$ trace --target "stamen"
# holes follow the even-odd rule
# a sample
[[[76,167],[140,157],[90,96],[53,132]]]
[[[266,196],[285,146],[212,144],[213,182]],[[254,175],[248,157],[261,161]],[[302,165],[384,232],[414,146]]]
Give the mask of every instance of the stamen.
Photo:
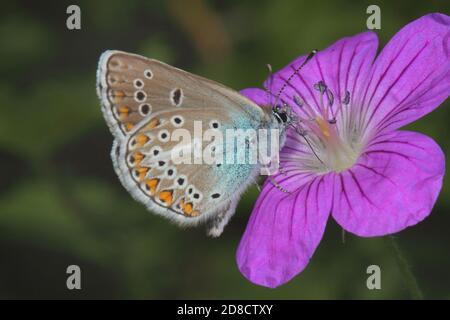
[[[309,104],[302,100],[299,96],[295,95],[292,98],[297,106],[298,106],[303,113],[307,116],[308,120],[314,120],[314,116],[316,112],[314,110]]]
[[[332,116],[332,119],[328,121],[331,123],[332,120],[335,119],[335,115],[334,111],[332,107],[334,102],[334,96],[332,92],[332,91],[327,88],[326,91],[328,102],[328,109],[330,112]]]
[[[293,99],[297,106],[301,108],[303,107],[303,103],[299,96],[295,95],[294,94]]]
[[[318,90],[322,95],[327,89],[327,87],[325,83],[322,80],[313,85],[314,89]]]
[[[331,113],[331,117],[332,118],[327,121],[331,124],[335,124],[336,122],[336,114],[333,109],[334,100],[334,96],[332,92],[327,86],[323,80],[320,81],[313,85],[314,89],[318,90],[320,93],[320,108],[322,115],[325,119],[328,118],[328,113]],[[322,121],[322,119],[318,119],[318,117],[314,118],[319,124],[319,126],[321,126],[322,131],[324,134],[328,132],[328,130],[323,131],[324,127],[319,122],[319,120]],[[328,103],[326,107],[324,105],[323,97],[325,93],[328,101]]]
[[[331,90],[327,89],[326,91],[327,97],[329,103],[330,109],[332,105],[333,105],[334,101],[334,96]]]
[[[343,105],[348,106],[348,105],[350,102],[350,92],[347,90],[346,90],[344,98],[342,101],[342,103],[338,105],[338,107],[335,113],[333,115],[339,114],[339,111],[340,113]],[[336,121],[335,117],[334,115],[334,117],[334,118]]]
[[[348,105],[350,101],[350,92],[346,90],[344,98],[342,102],[343,104]]]
[[[328,139],[331,136],[328,125],[327,124],[321,117],[317,116],[315,120],[320,129],[320,130],[324,137]]]

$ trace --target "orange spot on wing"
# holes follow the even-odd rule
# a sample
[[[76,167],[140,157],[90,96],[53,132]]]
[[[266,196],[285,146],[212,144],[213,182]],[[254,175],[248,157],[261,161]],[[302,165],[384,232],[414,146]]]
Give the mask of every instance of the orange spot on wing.
[[[152,119],[146,127],[147,130],[151,130],[156,127],[160,124],[160,122],[158,118],[153,118],[155,119]]]
[[[137,152],[133,154],[133,157],[136,163],[136,165],[139,165],[142,160],[144,157],[144,156],[141,152]]]
[[[163,202],[168,206],[170,206],[171,205],[173,201],[173,196],[172,198],[173,191],[171,190],[164,190],[159,193],[159,199]]]
[[[183,212],[187,215],[191,215],[193,211],[193,204],[189,202],[190,203],[186,203],[183,207]]]
[[[139,181],[143,181],[144,180],[147,173],[149,169],[148,167],[140,167],[135,170],[140,174],[138,175]]]
[[[127,131],[131,131],[133,129],[134,125],[131,123],[126,123],[125,126],[125,130]]]
[[[184,198],[182,199],[181,199],[179,203],[179,207],[182,209],[184,214],[191,217],[195,217],[201,214],[200,213],[200,212],[196,210],[193,210],[193,204],[191,203],[186,203]]]
[[[146,184],[145,182],[148,191],[153,195],[155,192],[159,183],[159,179],[154,178],[156,179],[151,179],[146,181]]]
[[[139,134],[136,138],[136,142],[139,147],[142,147],[149,139],[147,135],[143,134]]]
[[[125,106],[118,108],[119,115],[122,120],[127,118],[130,112],[130,108],[129,108]]]
[[[125,96],[125,93],[122,91],[115,91],[114,96],[116,102],[118,102],[122,100]]]

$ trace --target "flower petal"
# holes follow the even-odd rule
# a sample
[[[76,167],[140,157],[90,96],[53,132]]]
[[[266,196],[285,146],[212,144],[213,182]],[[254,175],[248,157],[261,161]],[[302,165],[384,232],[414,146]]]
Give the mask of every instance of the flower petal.
[[[359,160],[352,168],[339,174],[336,178],[333,209],[332,214],[336,221],[346,230],[360,236],[379,236],[394,233],[419,222],[429,215],[440,191],[445,169],[445,160],[442,150],[432,139],[419,133],[404,131],[397,131],[382,135],[373,141]]]
[[[350,94],[350,98],[352,102],[358,100],[362,93],[368,78],[372,62],[376,54],[378,43],[376,34],[372,32],[366,32],[350,37],[343,38],[324,50],[320,50],[311,61],[306,64],[301,70],[298,75],[292,77],[287,85],[281,98],[290,105],[295,107],[300,116],[305,116],[304,111],[297,107],[293,97],[295,95],[308,104],[319,113],[320,96],[319,92],[313,88],[314,84],[322,80],[334,94],[335,106],[340,104],[339,102],[344,100],[347,90]],[[269,78],[266,82],[266,86],[270,88],[272,93],[276,95],[280,89],[285,85],[287,81],[293,74],[294,70],[304,62],[307,56],[300,56],[287,66],[275,73],[272,85]]]
[[[240,93],[248,98],[258,105],[260,106],[264,106],[269,105],[268,97],[267,92],[261,89],[257,88],[248,88],[240,91]]]
[[[364,114],[367,128],[378,132],[396,129],[421,117],[433,110],[449,96],[450,90],[450,17],[442,14],[435,13],[424,16],[407,25],[396,34],[385,47],[374,63],[362,105],[364,109]]]
[[[293,193],[285,193],[280,191],[269,181],[265,184],[253,211],[237,252],[237,263],[242,274],[253,283],[273,288],[285,283],[291,279],[305,268],[322,237],[331,208],[332,196],[332,176],[328,175],[319,176],[298,173],[286,176],[280,175],[276,176],[277,183]]]

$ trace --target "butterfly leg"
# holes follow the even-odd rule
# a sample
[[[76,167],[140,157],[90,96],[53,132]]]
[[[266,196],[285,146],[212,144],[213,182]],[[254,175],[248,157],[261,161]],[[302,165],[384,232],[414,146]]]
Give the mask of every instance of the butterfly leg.
[[[269,181],[279,190],[282,192],[287,193],[291,193],[291,192],[284,188],[280,185],[270,176],[268,176]]]

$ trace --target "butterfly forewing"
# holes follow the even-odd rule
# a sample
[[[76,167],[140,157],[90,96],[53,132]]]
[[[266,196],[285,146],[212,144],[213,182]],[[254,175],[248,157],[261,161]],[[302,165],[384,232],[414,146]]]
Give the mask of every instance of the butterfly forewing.
[[[180,107],[203,110],[213,108],[228,109],[255,119],[260,119],[264,116],[264,112],[252,102],[234,91],[213,81],[192,74],[155,60],[136,55],[118,51],[107,51],[100,57],[97,86],[106,120],[114,134],[120,136],[132,131],[135,125],[152,113],[164,110],[169,107]]]
[[[183,129],[194,135],[194,122],[199,121],[202,131],[213,129],[223,131],[227,128],[264,128],[268,126],[268,113],[241,95],[217,83],[170,66],[158,61],[118,51],[107,51],[101,57],[98,71],[97,88],[105,118],[116,139],[112,153],[115,169],[122,183],[133,196],[152,210],[182,224],[192,224],[223,214],[224,210],[234,210],[238,198],[245,188],[250,184],[257,172],[255,165],[239,164],[174,163],[172,151],[179,145],[179,141],[172,141],[171,137],[176,130]]]

